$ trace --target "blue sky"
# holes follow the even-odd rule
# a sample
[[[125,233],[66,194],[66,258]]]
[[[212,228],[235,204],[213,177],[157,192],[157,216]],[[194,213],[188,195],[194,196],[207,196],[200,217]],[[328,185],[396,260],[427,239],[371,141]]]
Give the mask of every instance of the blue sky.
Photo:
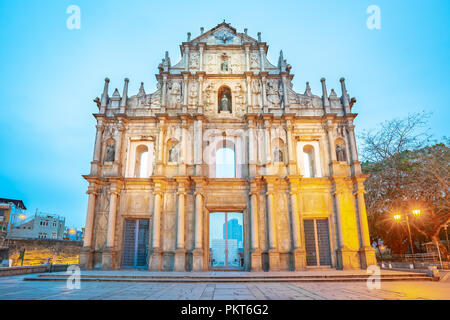
[[[269,44],[269,59],[276,64],[280,48],[293,69],[295,90],[302,93],[308,80],[315,94],[321,95],[320,78],[326,76],[328,89],[335,88],[340,95],[339,78],[345,76],[349,93],[358,99],[354,111],[360,114],[355,122],[357,132],[372,128],[383,120],[404,116],[411,112],[426,110],[434,113],[429,123],[436,138],[450,135],[448,97],[450,82],[450,1],[318,1],[152,1],[74,0],[70,1],[0,0],[0,109],[0,197],[22,199],[29,209],[64,215],[69,226],[84,226],[87,203],[87,184],[80,175],[89,173],[95,134],[95,121],[91,114],[97,110],[91,99],[101,95],[104,77],[111,77],[111,91],[117,86],[122,93],[123,78],[130,77],[130,95],[137,93],[140,81],[144,81],[147,93],[154,90],[157,67],[167,49],[174,64],[180,57],[179,44],[186,39],[186,31],[196,38],[202,25],[207,31],[225,19],[241,32],[247,27],[251,37],[262,31],[262,39]],[[81,8],[81,30],[66,29],[67,6],[75,4]],[[367,7],[373,4],[381,8],[381,30],[370,30],[366,27]]]

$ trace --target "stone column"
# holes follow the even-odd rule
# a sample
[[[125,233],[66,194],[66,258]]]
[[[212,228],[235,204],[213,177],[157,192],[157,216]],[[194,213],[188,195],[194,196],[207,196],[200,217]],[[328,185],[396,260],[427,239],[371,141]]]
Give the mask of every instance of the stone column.
[[[256,170],[257,158],[257,146],[255,134],[255,127],[254,118],[249,118],[248,121],[248,127],[249,133],[248,146],[249,162],[248,160],[249,166],[249,173],[250,177],[256,176],[257,172]]]
[[[266,93],[266,79],[265,75],[263,75],[261,80],[262,80],[261,92],[262,96],[262,104],[264,108],[267,108]],[[263,111],[266,112],[266,110]]]
[[[160,119],[159,127],[158,144],[156,170],[156,174],[159,175],[163,175],[163,169],[165,161],[164,157],[165,151],[165,132],[167,127],[165,123],[164,119]]]
[[[264,72],[265,70],[264,61],[265,63],[265,56],[264,47],[262,46],[259,47],[260,55],[260,68],[261,72]]]
[[[176,271],[186,271],[186,266],[185,235],[185,207],[186,187],[187,179],[183,178],[177,179],[178,185],[178,193],[177,222],[177,232],[174,269]]]
[[[375,265],[377,264],[374,247],[373,249],[370,242],[370,237],[368,225],[366,208],[364,196],[365,192],[363,182],[365,178],[358,181],[355,185],[356,189],[356,196],[358,212],[359,228],[361,236],[360,252],[361,268],[366,268],[371,265]]]
[[[357,149],[354,131],[354,126],[349,124],[348,129],[349,130],[348,135],[350,144],[350,148],[353,162],[358,162],[358,158]]]
[[[293,129],[294,127],[291,122],[291,119],[287,119],[286,124],[287,139],[288,153],[288,160],[289,174],[292,175],[296,175],[297,173],[297,154],[296,145],[293,141]]]
[[[335,150],[334,141],[333,127],[329,124],[327,124],[327,133],[329,145],[331,160],[332,162],[337,161],[336,154]]]
[[[264,120],[265,136],[265,142],[266,160],[266,164],[269,164],[271,161],[271,134],[270,129],[271,127],[270,120],[266,119]]]
[[[250,69],[249,62],[249,53],[250,49],[249,45],[244,45],[245,47],[245,69],[247,73]]]
[[[196,185],[196,190],[194,194],[195,196],[195,229],[194,240],[193,261],[193,271],[202,271],[203,269],[203,209],[203,196],[201,190],[201,182],[196,181],[197,187]]]
[[[106,248],[103,252],[102,257],[102,269],[115,269],[115,259],[116,253],[115,242],[116,226],[117,204],[117,200],[119,193],[118,186],[113,182],[110,187],[110,198],[108,218],[107,231]]]
[[[154,271],[160,271],[162,263],[161,258],[160,235],[160,224],[162,207],[163,197],[163,193],[160,186],[157,181],[155,184],[155,189],[154,193],[155,197],[154,202],[153,221],[152,228],[152,246],[150,259],[149,266],[149,270]]]
[[[202,175],[202,161],[203,157],[202,138],[202,119],[203,118],[199,117],[195,120],[194,127],[194,155],[195,173],[198,177],[198,175]]]
[[[97,131],[96,134],[95,144],[94,149],[93,160],[91,164],[91,170],[90,175],[98,175],[99,171],[99,167],[101,154],[101,150],[103,137],[103,133],[104,129],[103,121],[100,117],[98,120],[98,124],[96,126]]]
[[[183,108],[187,107],[188,103],[188,88],[189,80],[188,73],[184,73],[183,71]],[[187,111],[188,110],[184,110],[183,112]]]
[[[250,209],[251,217],[250,221],[251,225],[251,267],[251,271],[262,271],[261,252],[259,242],[259,232],[258,209],[258,194],[255,190],[250,193]]]
[[[167,106],[167,74],[163,74],[163,78],[162,93],[162,108],[168,107]]]
[[[203,45],[199,45],[199,69],[202,73],[204,71],[203,68],[203,52],[204,48]],[[200,88],[202,88],[201,86]]]
[[[99,119],[96,127],[97,131],[95,143],[94,153],[93,160],[97,162],[101,161],[100,160],[101,152],[102,139],[104,127],[102,119]]]
[[[246,77],[246,81],[247,99],[247,112],[249,111],[248,108],[252,104],[251,97],[251,80],[250,75],[247,74]]]
[[[283,72],[281,75],[282,77],[283,95],[284,109],[285,107],[285,109],[289,107],[288,97],[287,92],[287,78],[286,80],[287,73]]]
[[[271,179],[268,179],[268,190],[266,194],[267,198],[268,225],[269,241],[269,265],[270,271],[277,271],[280,269],[279,264],[279,256],[277,236],[277,224],[275,219],[276,211],[274,200],[274,192],[275,187],[274,185],[275,181]]]
[[[204,81],[203,74],[199,74],[199,85],[198,100],[198,104],[201,109],[201,112],[198,113],[204,112],[202,108],[204,104],[203,101],[203,91]]]
[[[185,69],[183,70],[188,71],[189,69],[189,48],[186,44],[185,46],[184,53],[184,57]]]
[[[84,240],[83,247],[80,253],[79,262],[80,268],[85,269],[92,269],[93,246],[92,242],[94,225],[95,215],[96,195],[97,197],[96,187],[95,183],[90,183],[87,193],[89,195],[87,212],[84,236]]]
[[[346,245],[349,240],[351,241],[358,237],[358,234],[351,234],[345,232],[343,226],[348,213],[355,214],[354,211],[352,212],[349,210],[354,210],[354,208],[345,207],[346,203],[345,201],[342,201],[342,197],[349,191],[342,181],[335,181],[335,189],[334,193],[336,205],[336,222],[339,233],[339,246],[337,249],[337,264],[340,269],[356,269],[360,268],[360,263],[358,253],[351,249]]]
[[[116,138],[115,151],[115,155],[113,167],[116,176],[120,176],[121,175],[120,171],[122,166],[121,165],[121,159],[120,159],[122,147],[123,133],[125,129],[123,124],[123,120],[121,119],[120,118],[117,128],[118,130]]]
[[[299,189],[300,177],[289,177],[290,191],[291,213],[292,232],[293,246],[294,268],[297,271],[306,269],[306,253],[305,249],[303,245],[302,236],[299,207],[298,198]]]

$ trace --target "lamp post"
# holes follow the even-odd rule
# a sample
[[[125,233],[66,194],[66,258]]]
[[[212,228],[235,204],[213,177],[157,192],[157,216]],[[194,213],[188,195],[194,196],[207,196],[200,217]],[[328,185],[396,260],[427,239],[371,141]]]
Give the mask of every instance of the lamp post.
[[[413,244],[412,239],[410,228],[409,219],[409,214],[408,212],[404,214],[407,225],[409,238],[410,245],[412,256],[413,261],[413,265],[415,265],[415,261]],[[402,215],[398,213],[394,215],[394,219],[399,222],[401,221]],[[412,209],[412,214],[417,217],[420,215],[420,210],[416,209],[414,209],[413,211]]]
[[[448,223],[446,226],[445,224],[445,230],[446,236],[447,248],[449,252],[450,250],[450,245],[448,235],[448,230],[447,232],[448,227]]]

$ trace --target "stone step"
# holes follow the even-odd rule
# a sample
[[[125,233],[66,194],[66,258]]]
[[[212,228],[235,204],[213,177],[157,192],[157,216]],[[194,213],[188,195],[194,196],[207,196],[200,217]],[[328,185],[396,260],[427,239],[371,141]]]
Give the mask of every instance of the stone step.
[[[288,277],[278,278],[246,278],[242,277],[228,278],[175,278],[171,277],[167,278],[144,278],[138,277],[134,278],[118,277],[82,277],[80,281],[87,282],[123,282],[146,283],[239,283],[260,282],[269,283],[271,282],[276,283],[299,282],[363,282],[367,281],[367,277],[346,277],[348,278],[338,277],[334,278],[328,277],[289,278]],[[382,277],[380,281],[432,281],[432,278],[419,276],[406,277]],[[24,281],[66,281],[68,277],[54,277],[48,276],[46,277],[32,277],[24,278]]]
[[[255,280],[286,279],[350,279],[359,278],[366,279],[372,275],[366,274],[346,274],[340,275],[336,274],[330,275],[331,274],[298,275],[242,275],[238,276],[216,275],[147,275],[85,275],[81,274],[81,279],[113,279],[117,278],[124,279],[143,279],[147,280],[156,279],[191,280]],[[381,279],[388,279],[399,278],[403,279],[408,278],[427,278],[427,275],[422,273],[400,273],[396,274],[380,274]],[[60,278],[67,279],[68,275],[64,274],[38,274],[37,278]]]

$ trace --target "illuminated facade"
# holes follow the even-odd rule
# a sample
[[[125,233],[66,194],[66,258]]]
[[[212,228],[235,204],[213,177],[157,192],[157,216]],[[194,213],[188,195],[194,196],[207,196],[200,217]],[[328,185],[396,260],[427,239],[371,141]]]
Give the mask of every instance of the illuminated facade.
[[[240,265],[245,270],[301,270],[320,267],[344,269],[365,267],[376,262],[374,252],[370,245],[363,186],[366,176],[362,174],[355,141],[352,108],[355,102],[347,93],[345,82],[341,79],[342,94],[339,98],[333,89],[329,94],[322,78],[322,96],[313,95],[307,82],[305,93],[299,94],[293,90],[291,68],[280,51],[279,62],[274,66],[266,58],[268,47],[259,34],[256,39],[224,22],[193,39],[189,36],[180,46],[182,59],[173,66],[167,52],[159,67],[156,90],[148,95],[142,84],[138,94],[128,97],[128,78],[121,96],[117,89],[109,97],[108,92],[109,79],[106,79],[102,97],[95,100],[99,109],[94,154],[90,174],[83,177],[90,183],[84,246],[80,258],[81,267],[115,269],[125,267],[140,267],[155,270],[198,271],[211,269],[209,242],[210,214],[219,212],[242,213],[243,241],[243,261]]]

